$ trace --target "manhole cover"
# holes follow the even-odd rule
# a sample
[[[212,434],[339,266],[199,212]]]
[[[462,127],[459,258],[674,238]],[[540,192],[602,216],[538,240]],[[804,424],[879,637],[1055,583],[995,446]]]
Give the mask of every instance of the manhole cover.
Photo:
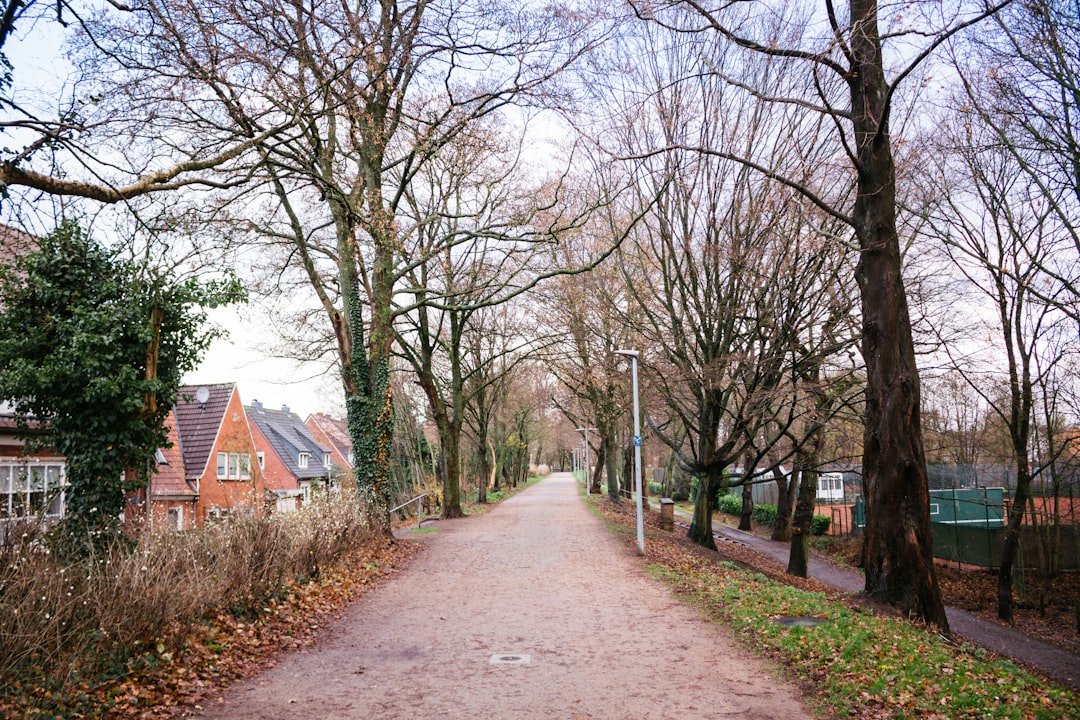
[[[497,665],[525,665],[530,664],[531,656],[527,654],[506,653],[492,655],[488,664]]]
[[[826,622],[824,618],[809,616],[782,616],[773,619],[773,623],[778,625],[790,627],[813,627]]]

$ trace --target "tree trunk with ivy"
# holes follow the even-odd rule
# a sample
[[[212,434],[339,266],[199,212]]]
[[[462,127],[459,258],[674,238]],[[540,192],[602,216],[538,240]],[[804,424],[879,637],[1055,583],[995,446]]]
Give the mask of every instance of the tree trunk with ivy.
[[[358,268],[359,256],[353,236],[352,214],[349,207],[339,207],[339,269],[349,320],[347,354],[343,359],[343,381],[346,397],[347,420],[354,453],[354,470],[358,491],[369,504],[375,526],[384,534],[390,535],[391,480],[390,467],[394,421],[392,384],[390,378],[391,349],[393,340],[393,268],[397,242],[392,214],[381,204],[381,152],[369,148],[366,201],[367,207],[365,228],[372,239],[374,250],[367,307],[370,315],[369,332],[364,332],[364,303],[361,297]]]

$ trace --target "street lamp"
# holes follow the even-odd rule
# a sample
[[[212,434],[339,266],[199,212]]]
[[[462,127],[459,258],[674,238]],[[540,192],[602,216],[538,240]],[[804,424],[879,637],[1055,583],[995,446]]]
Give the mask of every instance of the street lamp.
[[[590,486],[590,468],[588,434],[590,430],[595,430],[595,428],[585,427],[581,427],[576,429],[580,432],[584,432],[585,454],[584,463],[585,461],[584,475],[587,495],[591,495]]]
[[[638,390],[638,371],[637,371],[639,352],[635,350],[614,350],[615,354],[630,357],[631,363],[633,398],[634,430],[635,473],[637,536],[638,554],[645,555],[643,516],[643,502],[641,464],[641,448],[642,440],[640,430]]]

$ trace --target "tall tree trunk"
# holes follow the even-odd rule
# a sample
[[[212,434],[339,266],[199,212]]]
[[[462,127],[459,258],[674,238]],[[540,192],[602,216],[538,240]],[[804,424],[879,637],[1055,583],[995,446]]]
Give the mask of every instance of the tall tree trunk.
[[[717,549],[713,535],[713,516],[715,509],[717,493],[723,488],[723,468],[717,472],[711,472],[700,477],[698,495],[695,501],[693,518],[687,536],[692,542],[713,550]]]
[[[793,470],[793,478],[798,477],[798,495],[794,513],[790,552],[787,573],[804,578],[808,576],[808,543],[811,532],[818,485],[818,466],[824,433],[822,427],[819,425],[808,434],[796,455]],[[821,407],[824,394],[819,397],[818,406]]]
[[[737,529],[748,532],[752,531],[753,499],[753,486],[751,479],[756,473],[756,466],[753,462],[755,452],[748,450],[744,458],[743,467],[742,504],[739,524]]]
[[[343,375],[345,380],[347,421],[354,454],[354,471],[357,489],[368,504],[375,524],[386,535],[391,535],[390,516],[390,449],[392,442],[393,418],[393,402],[389,366],[389,352],[380,356],[374,341],[369,348],[365,341],[363,320],[357,280],[354,274],[346,298],[350,318],[349,337],[349,363],[343,363]]]
[[[454,422],[449,422],[445,434],[440,427],[441,445],[446,467],[444,477],[442,518],[449,519],[464,517],[464,512],[461,505],[460,458],[460,429]]]
[[[1016,459],[1017,475],[1017,485],[1013,500],[1008,512],[1007,525],[1000,563],[997,592],[998,607],[997,612],[1000,619],[1012,623],[1014,618],[1013,585],[1018,552],[1020,545],[1020,536],[1027,505],[1031,498],[1031,474],[1026,462],[1026,456],[1021,456]]]
[[[592,472],[590,491],[592,493],[599,494],[601,491],[601,479],[605,462],[604,444],[601,442],[597,449],[595,455],[590,459],[594,464]]]
[[[607,483],[607,492],[609,499],[616,503],[621,503],[619,492],[616,462],[614,429],[610,428],[600,428],[603,433],[603,446],[601,450],[606,465]]]
[[[887,100],[890,96],[884,74],[875,0],[851,0],[850,11],[852,70],[848,78],[857,162],[857,196],[851,216],[861,252],[855,275],[861,291],[863,330],[862,350],[867,372],[866,415],[863,456],[867,516],[862,558],[865,574],[865,591],[870,597],[889,602],[948,631],[948,625],[933,562],[927,474],[920,421],[920,391],[896,225],[895,169],[889,137]]]
[[[478,496],[477,501],[482,504],[487,502],[487,491],[489,479],[489,464],[488,460],[487,447],[483,444],[477,443],[477,486]]]
[[[780,465],[775,465],[772,469],[772,473],[776,482],[778,494],[777,503],[777,513],[771,535],[771,540],[786,542],[792,540],[792,511],[798,484],[794,470],[790,476],[786,478]]]

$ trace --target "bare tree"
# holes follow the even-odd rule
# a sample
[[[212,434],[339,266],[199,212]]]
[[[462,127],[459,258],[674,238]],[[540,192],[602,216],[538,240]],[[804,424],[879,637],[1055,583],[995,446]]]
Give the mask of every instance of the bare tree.
[[[478,121],[504,110],[513,102],[545,104],[558,100],[553,81],[591,39],[580,18],[553,6],[536,11],[542,19],[498,4],[483,8],[445,3],[352,2],[308,5],[276,0],[239,4],[225,1],[149,0],[135,13],[88,22],[96,58],[102,51],[110,61],[93,66],[87,81],[102,96],[92,112],[111,115],[111,127],[143,152],[144,167],[153,168],[176,153],[187,154],[180,171],[152,172],[97,199],[106,201],[128,197],[129,187],[168,187],[193,182],[186,173],[204,171],[213,159],[219,172],[196,180],[221,190],[220,201],[252,208],[246,220],[255,235],[288,248],[289,265],[281,271],[304,277],[331,333],[336,363],[340,369],[355,452],[358,486],[385,511],[393,411],[390,363],[399,284],[421,258],[404,256],[420,228],[405,223],[401,206],[422,170]],[[30,184],[35,178],[8,167],[7,182]],[[42,183],[37,186],[52,193],[79,190]],[[427,248],[437,256],[448,248]],[[448,242],[469,241],[455,234]]]
[[[1044,255],[1038,259],[1041,271],[1054,281],[1054,292],[1063,289],[1051,299],[1080,323],[1080,272],[1075,258],[1080,257],[1080,69],[1080,5],[1074,0],[1033,0],[1015,3],[996,16],[985,31],[954,45],[953,68],[957,75],[967,116],[989,130],[979,139],[994,144],[1011,156],[1015,172],[1024,176],[1044,214],[1043,223],[1050,226],[1073,246],[1058,254]]]
[[[1016,475],[1016,488],[1009,514],[998,579],[998,616],[1011,622],[1013,601],[1012,584],[1021,527],[1032,490],[1038,405],[1037,389],[1068,353],[1059,342],[1066,319],[1056,295],[1068,291],[1044,271],[1054,257],[1071,251],[1073,244],[1068,232],[1058,232],[1053,212],[1037,200],[1043,197],[1039,182],[1021,169],[1017,150],[1000,145],[995,127],[984,123],[969,111],[956,117],[951,124],[940,123],[938,132],[941,167],[933,175],[949,185],[940,189],[941,207],[930,224],[960,276],[984,298],[985,326],[977,314],[969,320],[973,327],[989,326],[998,340],[978,354],[950,348],[956,368],[1006,428]]]
[[[766,167],[741,152],[696,145],[698,151],[737,160],[797,190],[823,211],[851,227],[862,255],[855,273],[861,292],[863,354],[867,372],[866,430],[863,453],[864,484],[867,491],[867,523],[862,556],[868,594],[895,604],[944,629],[948,627],[933,566],[926,471],[919,417],[919,383],[897,231],[896,171],[889,128],[899,87],[942,44],[959,31],[993,14],[1009,0],[952,18],[933,17],[937,4],[916,5],[913,14],[926,10],[914,29],[902,24],[881,33],[877,0],[849,0],[844,14],[829,0],[819,10],[770,1],[714,4],[689,0],[667,3],[640,3],[639,14],[676,30],[687,31],[683,19],[686,11],[701,21],[691,32],[710,31],[749,56],[765,57],[804,74],[803,91],[778,93],[732,76],[731,81],[773,104],[801,107],[818,114],[834,127],[833,147],[848,159],[857,189],[853,199],[830,197],[813,184]],[[887,75],[887,63],[897,66]],[[896,53],[885,54],[895,44]]]
[[[650,352],[642,364],[666,407],[650,411],[652,429],[678,455],[680,467],[699,478],[699,490],[689,537],[702,545],[713,548],[712,521],[716,493],[726,482],[726,471],[736,460],[744,459],[744,484],[750,481],[753,466],[768,455],[775,466],[794,450],[790,444],[777,455],[778,442],[789,437],[800,410],[793,387],[794,369],[808,350],[804,332],[824,305],[821,288],[832,284],[840,255],[829,251],[827,222],[798,195],[728,158],[699,152],[700,147],[722,148],[769,159],[772,166],[796,173],[815,167],[799,151],[817,148],[812,138],[822,130],[799,109],[765,105],[741,88],[726,83],[718,73],[731,71],[732,56],[711,43],[668,35],[655,28],[645,28],[639,37],[638,63],[629,77],[619,138],[612,152],[637,159],[638,206],[648,210],[633,231],[634,245],[619,256],[632,302],[641,319],[634,325]],[[781,88],[789,78],[763,61],[738,69],[748,81]]]
[[[606,492],[612,501],[619,503],[617,430],[626,413],[628,397],[623,372],[618,369],[615,351],[630,344],[630,329],[620,316],[626,305],[626,292],[616,266],[609,261],[599,265],[586,275],[560,277],[546,284],[536,296],[536,320],[539,331],[557,340],[542,352],[548,366],[569,398],[556,392],[555,405],[577,427],[594,427],[596,432],[590,433],[589,442],[598,442],[591,453],[596,469],[589,481],[591,491],[600,492],[601,475],[606,475]],[[558,266],[578,266],[592,262],[618,241],[602,221],[595,219],[557,248],[553,248],[551,262]]]

